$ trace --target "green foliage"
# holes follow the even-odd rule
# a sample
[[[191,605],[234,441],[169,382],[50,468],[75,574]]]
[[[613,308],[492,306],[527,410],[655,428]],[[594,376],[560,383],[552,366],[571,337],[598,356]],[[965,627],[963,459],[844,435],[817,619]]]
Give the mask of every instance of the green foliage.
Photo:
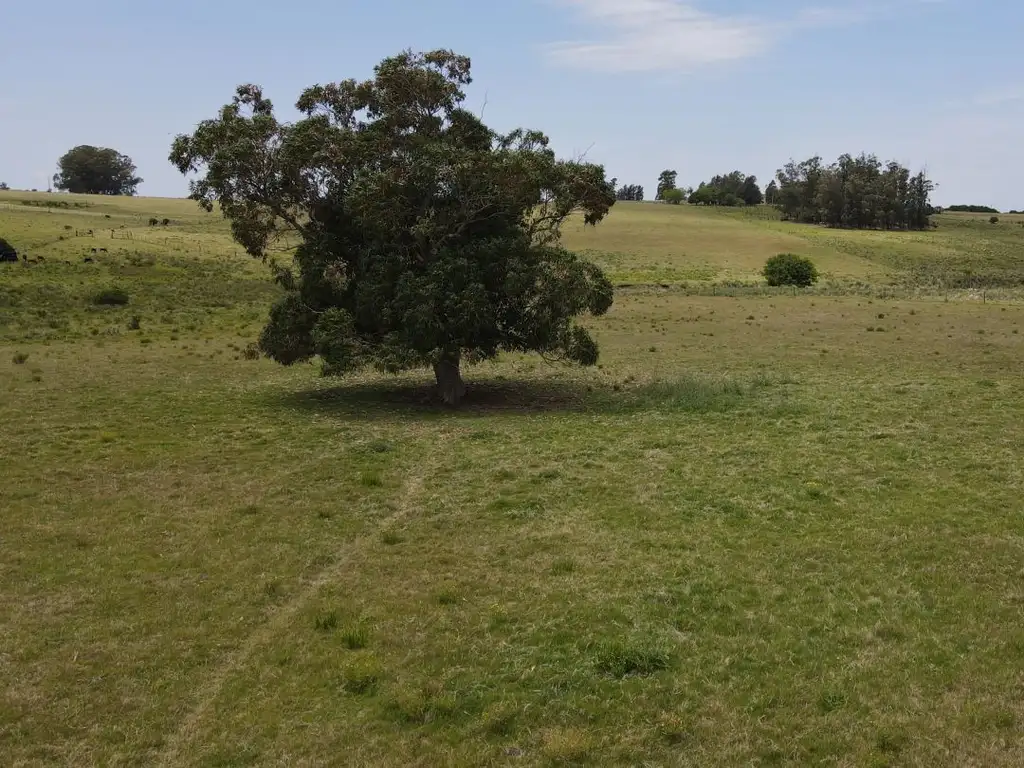
[[[370,637],[369,628],[364,624],[360,623],[349,627],[344,630],[341,635],[341,641],[347,649],[352,650],[364,649],[369,643]]]
[[[616,195],[616,199],[622,201],[632,201],[639,202],[644,200],[644,189],[642,185],[624,185],[617,190]]]
[[[5,182],[0,182],[0,191],[7,191],[10,189],[9,185]]]
[[[182,173],[199,175],[191,184],[191,196],[209,211],[217,203],[231,224],[233,236],[251,255],[266,259],[270,245],[285,237],[298,239],[293,268],[274,268],[287,295],[274,306],[259,344],[270,357],[285,365],[319,356],[324,375],[341,375],[371,366],[388,373],[433,365],[458,366],[460,361],[491,359],[502,351],[536,352],[586,365],[596,362],[598,347],[574,318],[585,313],[604,314],[612,304],[612,286],[599,269],[560,246],[561,224],[578,211],[589,226],[603,220],[616,198],[601,166],[557,160],[542,132],[521,130],[500,136],[463,108],[463,87],[471,82],[469,59],[443,50],[424,54],[404,53],[378,64],[372,81],[349,81],[307,88],[296,104],[305,117],[294,124],[280,123],[257,85],[242,86],[217,119],[202,122],[194,134],[177,137],[170,158]],[[458,402],[460,379],[442,392],[447,402]]]
[[[372,658],[364,656],[360,656],[348,663],[343,670],[342,683],[345,690],[350,693],[360,695],[372,694],[377,688],[383,675],[379,662]]]
[[[709,182],[703,182],[689,197],[690,204],[707,205],[735,206],[748,205],[758,205],[762,203],[764,198],[755,176],[748,176],[739,171],[734,171],[730,174],[716,176]]]
[[[999,217],[994,215],[989,218],[989,223],[991,224],[995,224],[999,223]]]
[[[129,295],[121,289],[115,288],[108,288],[100,291],[93,296],[92,301],[94,304],[104,306],[120,306],[127,305],[130,300]]]
[[[661,196],[661,200],[672,205],[678,205],[684,202],[684,195],[683,191],[677,188],[670,188],[663,191]]]
[[[656,200],[661,200],[665,199],[665,192],[671,189],[675,189],[678,173],[673,170],[664,170],[659,176],[656,195]]]
[[[981,205],[957,205],[949,206],[944,209],[947,212],[957,212],[980,213],[998,214],[1000,211],[992,207]]]
[[[339,624],[339,618],[337,612],[332,610],[325,613],[318,614],[314,619],[314,628],[318,631],[327,633],[331,632],[337,628]]]
[[[70,150],[58,160],[59,172],[52,178],[57,189],[73,193],[113,195],[135,195],[137,186],[144,180],[136,176],[136,167],[130,158],[112,149],[81,145]]]
[[[810,259],[789,253],[782,253],[770,258],[766,263],[763,272],[764,277],[770,286],[787,286],[808,287],[814,284],[818,279],[818,272]]]
[[[28,207],[55,209],[73,209],[87,208],[91,204],[79,201],[57,200],[42,200],[24,199],[20,201],[21,205]]]
[[[893,161],[884,166],[875,155],[863,155],[855,158],[845,153],[832,166],[824,166],[819,156],[800,163],[791,161],[776,174],[779,187],[776,204],[786,220],[857,229],[900,229],[921,230],[929,227],[932,208],[928,200],[934,185],[922,172],[911,178],[910,171]]]
[[[597,656],[596,665],[598,671],[616,678],[623,678],[629,676],[647,676],[668,668],[671,660],[671,653],[664,648],[643,644],[612,643],[600,650]]]

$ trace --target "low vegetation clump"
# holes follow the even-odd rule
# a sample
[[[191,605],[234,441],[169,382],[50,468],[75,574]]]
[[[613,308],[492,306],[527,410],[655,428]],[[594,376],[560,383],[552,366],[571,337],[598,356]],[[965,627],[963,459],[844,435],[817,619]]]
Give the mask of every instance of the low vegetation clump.
[[[612,677],[621,678],[629,676],[647,676],[668,668],[671,660],[671,653],[666,648],[645,644],[613,643],[599,650],[596,664],[597,670]]]
[[[993,214],[998,214],[999,210],[989,206],[979,205],[969,205],[959,204],[946,207],[944,210],[948,212],[986,213]]]
[[[770,258],[766,263],[762,273],[769,286],[785,286],[810,287],[818,280],[819,276],[816,268],[809,258],[790,253],[782,253]]]
[[[100,291],[93,296],[92,301],[94,304],[102,306],[122,306],[127,305],[130,301],[130,297],[128,293],[118,288],[109,288]]]

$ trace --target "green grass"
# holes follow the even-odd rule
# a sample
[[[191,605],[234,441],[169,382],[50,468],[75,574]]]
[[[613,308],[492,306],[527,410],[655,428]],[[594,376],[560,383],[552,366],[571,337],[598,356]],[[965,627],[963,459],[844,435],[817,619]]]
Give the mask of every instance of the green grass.
[[[607,270],[616,284],[642,285],[714,282],[759,282],[765,261],[778,253],[791,252],[813,259],[829,290],[887,286],[943,293],[952,289],[1024,287],[1024,268],[1019,257],[1024,247],[1024,216],[1001,216],[998,225],[989,224],[987,215],[945,214],[933,218],[939,228],[925,232],[846,231],[783,222],[768,208],[714,210],[689,206],[668,206],[649,203],[618,203],[607,223],[593,229],[576,222],[566,228],[566,244],[585,253]]]
[[[621,290],[609,315],[591,323],[602,350],[600,367],[577,371],[518,355],[468,369],[472,398],[457,412],[426,403],[427,373],[324,381],[313,365],[286,369],[242,354],[259,330],[274,289],[258,264],[234,254],[221,225],[182,202],[87,200],[86,208],[0,208],[0,234],[33,232],[88,216],[168,217],[203,253],[144,247],[91,264],[0,265],[0,403],[3,531],[0,564],[0,754],[4,765],[556,764],[696,765],[1020,765],[1024,744],[1021,560],[1023,303],[837,295],[699,296],[656,288]],[[689,221],[736,244],[761,231],[810,240],[820,235],[729,213],[624,206],[587,238],[616,254],[656,216],[672,217],[680,243],[690,238]],[[896,260],[834,251],[836,270],[844,263],[904,275]],[[727,253],[700,257],[742,275],[761,255]],[[637,241],[637,273],[668,260],[653,241]],[[114,286],[131,297],[128,306],[95,308],[90,297]]]

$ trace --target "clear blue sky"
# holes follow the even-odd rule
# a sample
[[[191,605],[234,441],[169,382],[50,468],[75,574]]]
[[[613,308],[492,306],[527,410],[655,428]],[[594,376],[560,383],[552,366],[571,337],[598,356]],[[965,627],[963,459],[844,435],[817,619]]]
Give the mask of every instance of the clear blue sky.
[[[133,157],[144,180],[142,195],[184,195],[187,186],[165,159],[173,136],[216,112],[241,82],[257,82],[286,114],[303,86],[370,74],[375,62],[402,49],[450,48],[473,57],[475,81],[468,100],[497,129],[523,126],[545,130],[561,154],[586,153],[624,183],[642,183],[652,192],[660,169],[676,168],[682,186],[734,169],[757,174],[763,184],[787,159],[868,151],[926,172],[941,185],[933,199],[942,204],[965,202],[1024,209],[1017,178],[1024,170],[1024,8],[1020,0],[695,0],[408,0],[269,2],[261,0],[176,0],[173,4],[120,0],[53,0],[0,3],[0,179],[17,188],[45,187],[62,152],[80,143],[110,146]]]

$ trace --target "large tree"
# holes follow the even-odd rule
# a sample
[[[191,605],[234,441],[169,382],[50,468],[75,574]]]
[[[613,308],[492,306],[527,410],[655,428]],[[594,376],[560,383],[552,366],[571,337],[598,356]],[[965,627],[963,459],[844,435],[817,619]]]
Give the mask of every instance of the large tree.
[[[678,175],[675,170],[666,169],[660,173],[656,191],[656,200],[663,200],[665,191],[671,189],[675,189]]]
[[[116,195],[135,195],[137,186],[144,180],[136,175],[136,167],[130,158],[112,149],[81,145],[70,150],[58,160],[59,172],[53,176],[54,186],[58,189],[74,193]]]
[[[272,264],[286,294],[272,309],[259,343],[265,354],[285,365],[319,356],[324,375],[340,375],[370,366],[389,373],[432,365],[443,401],[456,405],[466,393],[459,364],[494,357],[501,351],[532,352],[589,366],[597,362],[598,346],[575,318],[584,313],[604,314],[613,302],[612,285],[599,269],[560,246],[561,225],[576,213],[590,226],[601,221],[615,201],[615,192],[600,165],[557,159],[543,133],[519,129],[500,136],[461,106],[470,76],[470,59],[445,50],[421,54],[406,52],[379,63],[372,79],[313,86],[302,93],[295,106],[305,117],[293,123],[280,122],[258,86],[244,85],[217,116],[176,139],[169,158],[182,173],[195,174],[190,195],[209,211],[218,203],[236,239],[253,256],[267,259],[274,243],[297,244],[291,266]]]

